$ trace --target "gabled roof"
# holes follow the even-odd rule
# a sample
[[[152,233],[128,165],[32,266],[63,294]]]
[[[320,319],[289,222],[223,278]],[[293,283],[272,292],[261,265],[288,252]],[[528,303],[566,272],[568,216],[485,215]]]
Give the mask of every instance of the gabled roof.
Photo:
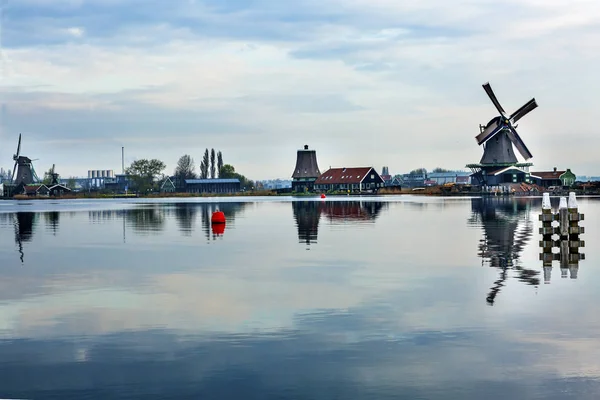
[[[554,179],[559,179],[561,175],[565,173],[567,171],[541,171],[539,172],[531,172],[531,175],[538,177],[541,179],[547,180]]]
[[[514,166],[510,166],[505,168],[500,168],[496,170],[488,170],[488,175],[497,175],[501,174],[510,170],[515,170],[519,172],[526,173],[528,173],[526,171],[520,168]]]
[[[317,184],[359,184],[370,172],[378,175],[372,167],[358,167],[356,168],[332,168],[320,175],[314,183]]]
[[[44,188],[48,189],[46,185],[42,184],[37,184],[33,185],[25,185],[24,188],[25,193],[29,194],[30,193],[37,193],[40,189]]]
[[[161,189],[164,188],[165,185],[170,184],[174,189],[175,187],[175,186],[172,179],[170,179],[172,178],[167,176],[163,182],[161,186]]]
[[[52,190],[56,188],[61,188],[68,191],[70,191],[72,190],[63,184],[56,184],[50,187],[49,186],[49,190]]]

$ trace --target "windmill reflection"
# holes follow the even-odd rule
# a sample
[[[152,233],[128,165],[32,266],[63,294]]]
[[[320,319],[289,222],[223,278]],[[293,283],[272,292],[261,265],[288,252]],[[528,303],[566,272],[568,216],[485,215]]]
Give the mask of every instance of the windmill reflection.
[[[20,259],[23,264],[24,260],[24,251],[23,242],[30,242],[33,236],[34,226],[36,222],[36,213],[32,212],[18,212],[14,214],[15,242],[17,246],[20,255]]]
[[[482,265],[487,265],[499,269],[500,275],[491,288],[487,298],[488,304],[493,305],[498,294],[506,283],[508,275],[511,270],[516,272],[518,280],[528,285],[538,286],[540,282],[539,272],[531,269],[525,268],[521,265],[520,255],[528,241],[532,238],[533,224],[529,217],[529,213],[531,205],[531,200],[521,198],[499,197],[483,197],[472,199],[472,215],[470,223],[483,227],[484,234],[479,246],[479,254],[482,259]]]
[[[298,233],[299,243],[303,243],[308,246],[317,241],[318,227],[322,210],[322,203],[315,201],[293,201],[292,203],[293,215],[297,225]]]
[[[317,242],[318,228],[322,214],[330,223],[340,224],[374,222],[384,208],[387,207],[387,203],[372,201],[293,201],[292,206],[294,218],[297,226],[299,242],[308,246]]]

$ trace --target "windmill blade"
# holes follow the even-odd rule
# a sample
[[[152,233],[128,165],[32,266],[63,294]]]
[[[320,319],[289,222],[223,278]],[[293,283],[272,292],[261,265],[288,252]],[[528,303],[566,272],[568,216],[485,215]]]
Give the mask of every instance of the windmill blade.
[[[510,118],[513,124],[538,106],[535,100],[535,98],[532,98],[532,99],[517,110],[510,116]]]
[[[484,89],[495,106],[500,113],[500,114],[504,116],[505,112],[504,110],[497,99],[489,83],[489,82],[483,85]]]
[[[15,161],[15,162],[12,173],[11,182],[14,183],[14,179],[17,168],[17,161]]]
[[[499,120],[494,120],[492,124],[491,122],[488,127],[480,134],[476,136],[476,140],[479,145],[480,145],[491,138],[493,136],[501,130],[503,126],[497,121]]]
[[[509,126],[507,133],[508,136],[522,156],[523,156],[525,160],[527,160],[533,157],[533,156],[528,149],[516,131],[512,126]]]
[[[18,146],[17,148],[16,157],[19,157],[20,153],[21,145],[21,134],[19,134]]]

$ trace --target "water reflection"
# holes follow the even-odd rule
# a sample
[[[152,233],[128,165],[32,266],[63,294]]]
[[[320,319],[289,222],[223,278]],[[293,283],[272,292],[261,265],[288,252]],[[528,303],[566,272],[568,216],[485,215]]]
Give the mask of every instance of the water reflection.
[[[298,231],[299,242],[308,245],[316,243],[317,241],[319,223],[322,215],[332,224],[342,224],[367,222],[371,223],[375,221],[383,209],[388,207],[388,203],[373,201],[294,201],[292,204],[293,215]]]
[[[374,222],[380,214],[383,209],[389,205],[387,203],[375,201],[347,201],[342,202],[329,202],[323,203],[323,213],[328,220],[336,222]]]
[[[30,242],[32,239],[34,230],[34,226],[36,223],[36,213],[32,212],[17,212],[14,218],[15,240],[18,250],[20,256],[20,260],[23,264],[24,260],[24,249],[23,242]]]
[[[233,225],[237,215],[241,213],[247,205],[247,203],[241,203],[226,202],[220,203],[201,204],[200,207],[202,226],[207,241],[215,240],[219,237],[222,237],[227,225]],[[222,211],[225,215],[227,223],[219,226],[213,226],[211,222],[212,213],[216,211]]]
[[[55,236],[58,230],[60,216],[60,212],[56,211],[50,211],[52,212],[47,212],[43,213],[44,218],[47,230],[52,232]]]
[[[533,224],[530,218],[531,200],[522,198],[506,197],[484,197],[471,199],[472,216],[470,222],[481,226],[483,230],[483,237],[479,245],[479,255],[482,259],[482,264],[499,269],[499,277],[492,286],[486,299],[489,305],[493,305],[497,296],[506,283],[510,270],[516,271],[518,280],[528,285],[536,286],[540,284],[539,272],[522,266],[520,256],[525,246],[531,238],[533,233]]]
[[[291,203],[294,217],[298,231],[299,242],[308,245],[317,242],[318,231],[318,227],[322,210],[322,203],[314,201],[295,201]]]

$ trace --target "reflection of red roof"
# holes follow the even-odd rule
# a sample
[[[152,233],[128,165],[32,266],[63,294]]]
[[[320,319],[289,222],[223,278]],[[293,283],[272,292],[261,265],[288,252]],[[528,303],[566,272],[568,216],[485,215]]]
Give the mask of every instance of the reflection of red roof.
[[[365,220],[372,219],[372,218],[366,209],[359,204],[361,203],[347,203],[327,203],[324,205],[323,212],[328,218],[333,219],[344,219]]]
[[[536,176],[542,179],[546,180],[555,179],[559,179],[560,176],[566,172],[567,171],[544,171],[542,172],[531,172],[531,175]]]
[[[370,172],[374,168],[370,167],[359,167],[357,168],[332,168],[327,171],[320,176],[315,182],[315,184],[347,184],[345,183],[355,184],[360,183]]]

